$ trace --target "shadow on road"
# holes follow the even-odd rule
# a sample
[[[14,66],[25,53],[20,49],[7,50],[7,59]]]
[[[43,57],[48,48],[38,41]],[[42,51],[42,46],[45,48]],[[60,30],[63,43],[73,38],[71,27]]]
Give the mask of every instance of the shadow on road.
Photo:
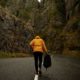
[[[49,76],[43,75],[39,77],[39,80],[57,80],[49,77]]]

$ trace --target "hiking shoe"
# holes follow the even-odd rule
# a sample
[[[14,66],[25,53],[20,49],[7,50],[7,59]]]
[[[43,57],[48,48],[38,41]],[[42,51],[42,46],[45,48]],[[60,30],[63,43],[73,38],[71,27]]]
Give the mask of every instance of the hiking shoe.
[[[38,75],[38,72],[35,72],[36,75]]]
[[[39,74],[40,75],[42,75],[42,71],[40,69]]]

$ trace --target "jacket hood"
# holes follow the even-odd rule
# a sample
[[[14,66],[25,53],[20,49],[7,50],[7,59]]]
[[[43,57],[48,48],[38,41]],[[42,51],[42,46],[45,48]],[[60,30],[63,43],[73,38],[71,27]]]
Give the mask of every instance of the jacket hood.
[[[35,39],[40,39],[40,36],[36,36]]]

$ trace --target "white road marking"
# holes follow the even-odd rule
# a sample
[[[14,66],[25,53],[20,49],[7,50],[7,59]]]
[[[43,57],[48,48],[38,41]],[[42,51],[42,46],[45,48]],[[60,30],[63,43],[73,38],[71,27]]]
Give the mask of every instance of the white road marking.
[[[35,75],[34,80],[38,80],[38,75]]]

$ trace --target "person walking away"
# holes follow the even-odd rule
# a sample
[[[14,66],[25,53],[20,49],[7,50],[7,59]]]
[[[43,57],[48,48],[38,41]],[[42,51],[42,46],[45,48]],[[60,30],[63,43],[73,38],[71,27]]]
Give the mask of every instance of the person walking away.
[[[40,74],[41,76],[42,72],[41,70],[42,64],[42,57],[44,52],[47,52],[47,48],[43,39],[41,38],[39,37],[41,36],[36,36],[30,43],[31,48],[33,49],[33,53],[35,62],[35,66],[36,74]],[[38,63],[39,61],[39,65]]]

